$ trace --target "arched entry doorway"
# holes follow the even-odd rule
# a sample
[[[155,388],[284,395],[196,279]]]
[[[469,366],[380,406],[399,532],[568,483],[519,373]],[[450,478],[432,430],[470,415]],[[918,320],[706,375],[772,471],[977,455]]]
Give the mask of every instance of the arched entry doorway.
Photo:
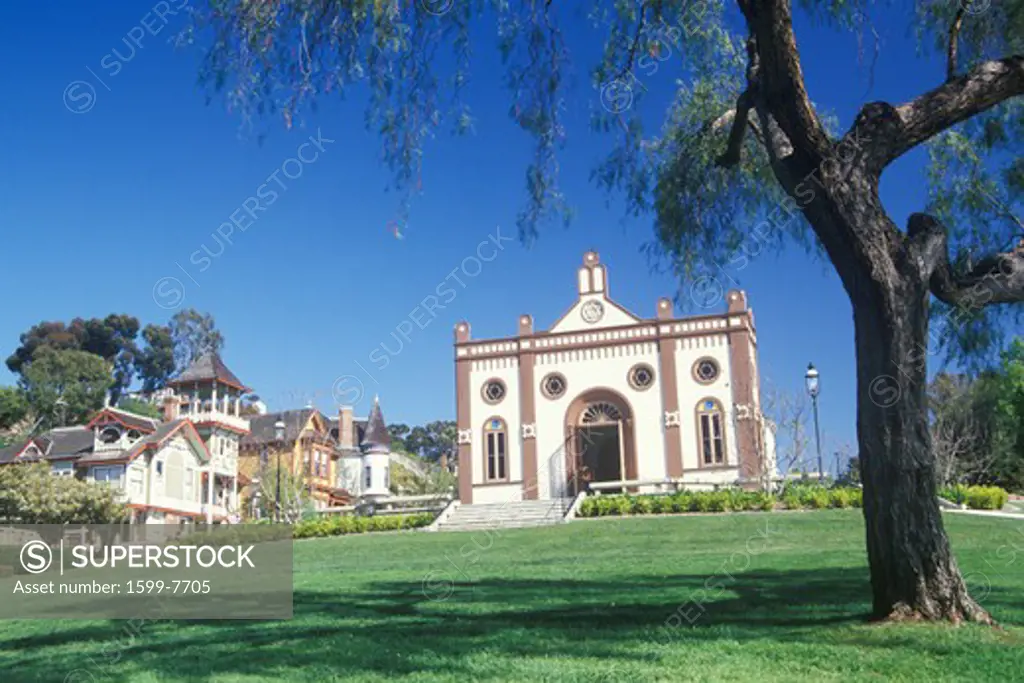
[[[595,389],[582,394],[571,403],[566,414],[566,467],[568,490],[574,496],[593,482],[611,482],[637,479],[637,470],[633,430],[633,414],[628,402],[616,392],[606,389]],[[602,491],[610,493],[621,492],[621,488]]]

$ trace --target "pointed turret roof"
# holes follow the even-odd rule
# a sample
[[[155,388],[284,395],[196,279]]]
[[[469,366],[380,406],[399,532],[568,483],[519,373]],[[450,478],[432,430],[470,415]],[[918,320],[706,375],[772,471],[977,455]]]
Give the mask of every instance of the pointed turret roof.
[[[360,446],[370,446],[389,447],[391,442],[391,438],[384,419],[377,395],[374,398],[374,404],[369,416],[362,441]]]
[[[210,352],[199,357],[185,370],[176,378],[167,383],[171,386],[195,382],[216,381],[229,385],[244,391],[249,390],[223,362],[218,353]]]

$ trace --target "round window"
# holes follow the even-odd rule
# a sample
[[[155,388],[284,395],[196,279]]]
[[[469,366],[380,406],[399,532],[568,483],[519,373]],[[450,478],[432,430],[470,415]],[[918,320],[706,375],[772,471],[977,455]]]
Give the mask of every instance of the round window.
[[[709,358],[705,358],[697,361],[694,365],[693,373],[696,380],[703,384],[709,384],[715,381],[718,377],[720,372],[718,364],[715,360]]]
[[[482,390],[482,394],[485,401],[491,404],[499,403],[506,396],[506,388],[504,383],[500,380],[496,379],[492,379],[485,383]]]
[[[650,365],[644,364],[640,364],[633,367],[629,372],[628,381],[633,388],[640,391],[650,388],[653,384],[655,376],[654,370]]]
[[[556,399],[564,395],[567,389],[567,382],[564,376],[559,373],[551,373],[544,377],[541,386],[542,392],[548,399]]]

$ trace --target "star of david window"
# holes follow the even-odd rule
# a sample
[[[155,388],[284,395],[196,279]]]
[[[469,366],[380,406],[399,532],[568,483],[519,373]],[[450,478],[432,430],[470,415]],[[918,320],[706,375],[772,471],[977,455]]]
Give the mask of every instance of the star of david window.
[[[557,399],[565,394],[567,387],[567,382],[564,376],[558,373],[551,373],[545,377],[541,384],[542,392],[548,399]]]
[[[709,384],[713,382],[718,378],[720,371],[717,362],[709,358],[705,358],[697,361],[694,365],[694,376],[697,381],[703,384]]]
[[[504,383],[500,380],[496,379],[492,379],[485,383],[482,390],[482,394],[485,401],[490,404],[496,404],[502,401],[506,394],[506,388]]]
[[[628,378],[630,384],[635,390],[642,391],[648,389],[653,385],[655,375],[652,367],[646,364],[640,364],[635,366],[630,370]]]

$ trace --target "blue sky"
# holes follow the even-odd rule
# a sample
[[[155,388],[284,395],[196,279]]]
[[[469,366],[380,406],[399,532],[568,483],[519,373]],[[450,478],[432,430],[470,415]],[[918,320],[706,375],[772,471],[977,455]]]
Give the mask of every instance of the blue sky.
[[[562,183],[578,217],[570,228],[550,227],[530,249],[510,240],[474,277],[460,274],[465,286],[449,279],[457,294],[435,317],[425,317],[382,371],[369,358],[382,341],[395,350],[394,329],[500,226],[502,235],[513,236],[531,141],[508,120],[498,56],[482,41],[468,98],[478,120],[472,137],[440,137],[427,148],[422,187],[402,241],[388,231],[398,199],[385,191],[389,176],[379,163],[379,142],[363,128],[362,97],[325,98],[319,110],[290,131],[275,123],[263,144],[239,131],[241,121],[218,100],[209,105],[196,85],[197,53],[176,51],[165,39],[185,25],[182,17],[170,17],[158,37],[147,36],[114,77],[100,63],[115,48],[128,57],[124,39],[151,7],[149,3],[64,3],[5,3],[0,21],[8,30],[0,45],[8,105],[0,109],[0,216],[7,258],[0,280],[6,294],[0,319],[0,357],[12,353],[19,334],[38,321],[131,312],[145,322],[166,322],[174,302],[211,312],[226,336],[225,361],[274,408],[296,407],[313,400],[323,411],[336,411],[331,389],[338,377],[356,375],[366,389],[356,411],[365,413],[374,393],[379,393],[388,421],[414,423],[454,416],[453,325],[468,319],[476,338],[514,334],[519,314],[531,313],[539,329],[551,325],[573,300],[575,270],[585,249],[597,250],[608,267],[612,296],[639,315],[652,317],[658,296],[673,295],[688,285],[652,272],[640,249],[652,236],[650,218],[622,221],[621,204],[591,186],[587,174],[611,141],[586,129],[590,109],[601,105],[581,63],[573,96],[568,99],[568,146],[561,158]],[[731,272],[755,310],[764,377],[782,390],[802,391],[804,368],[812,360],[822,372],[821,418],[827,449],[855,439],[853,331],[849,302],[830,266],[793,247],[780,255],[760,256],[741,272]],[[854,37],[800,23],[797,29],[809,91],[815,101],[835,112],[845,129],[864,100],[902,101],[942,81],[942,60],[917,55],[908,17],[896,9],[875,16],[880,52],[872,83]],[[900,161],[884,178],[883,196],[898,225],[925,203],[924,154],[919,150]],[[263,184],[279,190],[275,202],[208,263],[190,256],[204,247],[220,250],[212,235]],[[268,180],[317,130],[328,142],[302,150],[309,163],[283,188]],[[683,65],[668,60],[644,85],[652,88],[651,119]],[[62,95],[73,81],[85,81],[95,90],[95,105],[84,114],[70,112]],[[582,26],[570,30],[570,43],[593,42],[595,34]],[[67,90],[71,106],[83,106],[86,85]],[[15,381],[3,367],[0,384]]]

